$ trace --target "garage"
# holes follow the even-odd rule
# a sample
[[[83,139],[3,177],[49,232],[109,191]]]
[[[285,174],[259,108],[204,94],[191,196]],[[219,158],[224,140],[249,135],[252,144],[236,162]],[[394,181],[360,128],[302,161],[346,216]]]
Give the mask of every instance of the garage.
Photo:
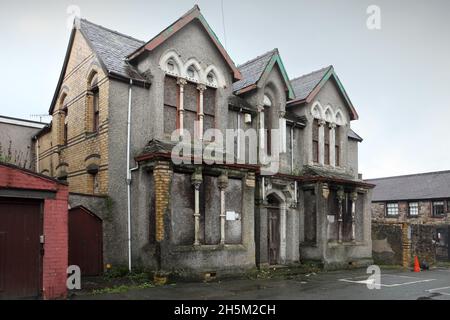
[[[88,209],[82,206],[78,206],[70,209],[69,212],[69,265],[76,265],[80,267],[81,273],[84,276],[91,276],[100,275],[103,271],[102,252],[103,241],[102,220]]]
[[[66,287],[68,256],[67,250],[68,246],[68,189],[67,185],[51,178],[8,164],[0,163],[0,299],[44,299],[65,298],[67,292]]]
[[[41,245],[39,241],[39,237],[42,233],[42,221],[41,202],[24,199],[6,198],[0,198],[0,298],[4,298],[2,294],[7,294],[9,298],[22,297],[34,297],[39,295],[40,287],[40,271],[42,267],[41,250]]]

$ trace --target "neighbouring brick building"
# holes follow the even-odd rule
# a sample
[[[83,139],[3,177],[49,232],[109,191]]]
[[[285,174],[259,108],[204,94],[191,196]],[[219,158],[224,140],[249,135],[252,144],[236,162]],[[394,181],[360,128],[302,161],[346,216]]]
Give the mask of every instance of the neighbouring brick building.
[[[410,264],[415,254],[422,260],[432,263],[438,260],[448,261],[450,257],[448,242],[450,219],[450,171],[424,173],[366,180],[376,186],[373,193],[372,206],[372,222],[374,259],[394,263],[402,263],[406,266]],[[404,233],[403,242],[399,242],[402,232]]]
[[[351,128],[350,122],[359,118],[332,65],[290,81],[276,48],[237,67],[231,59],[196,6],[148,42],[144,42],[84,20],[75,21],[61,75],[49,111],[54,120],[38,134],[40,172],[69,182],[71,207],[82,205],[103,220],[103,263],[136,265],[186,275],[217,272],[218,275],[251,269],[257,266],[298,263],[304,260],[317,260],[330,268],[356,263],[371,263],[371,222],[370,217],[371,185],[358,179],[358,145],[362,140]],[[214,128],[225,134],[226,129],[255,129],[256,134],[253,146],[242,132],[233,137],[235,163],[213,164],[202,161],[189,164],[171,161],[171,152],[176,144],[170,139],[174,130],[183,129],[193,137],[194,150],[204,151],[212,140],[207,130]],[[274,174],[265,176],[266,159],[272,160],[280,167]],[[223,146],[215,153],[226,157],[229,152]],[[249,163],[248,158],[258,154],[256,163]],[[272,129],[279,129],[280,137],[272,136]],[[254,152],[248,149],[257,146]]]
[[[0,299],[19,298],[33,298],[40,297],[46,299],[65,298],[67,291],[66,285],[68,260],[68,185],[57,180],[10,164],[0,163]]]

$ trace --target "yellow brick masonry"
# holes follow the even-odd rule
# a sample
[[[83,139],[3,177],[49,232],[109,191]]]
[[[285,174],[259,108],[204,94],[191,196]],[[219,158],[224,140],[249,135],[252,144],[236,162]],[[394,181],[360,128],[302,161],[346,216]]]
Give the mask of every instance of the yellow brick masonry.
[[[172,178],[172,172],[170,166],[168,162],[161,161],[156,163],[154,169],[153,173],[155,185],[155,195],[156,199],[155,203],[156,209],[156,241],[161,242],[164,238],[164,216],[168,207],[170,187]]]
[[[67,163],[69,191],[90,194],[94,193],[94,176],[86,172],[85,158],[93,154],[100,154],[100,169],[97,176],[99,186],[98,193],[105,194],[108,188],[108,126],[109,80],[101,68],[99,62],[81,33],[77,30],[74,40],[58,101],[54,109],[51,132],[41,136],[39,140],[39,165],[40,171],[51,176],[56,176],[56,167],[61,163]],[[91,98],[88,94],[88,87],[89,77],[95,69],[99,82],[99,106],[100,128],[99,133],[92,133],[93,120],[89,102]],[[64,116],[62,109],[65,105],[68,109],[68,142],[66,146],[62,145],[63,135]],[[67,95],[64,101],[64,106],[60,104],[62,95]]]

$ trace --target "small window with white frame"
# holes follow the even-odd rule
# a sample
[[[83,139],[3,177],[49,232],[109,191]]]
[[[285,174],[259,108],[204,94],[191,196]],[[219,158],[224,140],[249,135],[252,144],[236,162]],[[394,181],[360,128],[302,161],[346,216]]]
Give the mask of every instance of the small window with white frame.
[[[409,209],[408,213],[410,217],[417,217],[419,214],[419,207],[418,202],[409,202]]]
[[[398,203],[387,203],[386,208],[386,215],[389,217],[393,217],[398,216],[399,212]]]
[[[438,217],[443,216],[445,212],[444,205],[444,201],[434,201],[432,204],[432,210],[433,216]]]

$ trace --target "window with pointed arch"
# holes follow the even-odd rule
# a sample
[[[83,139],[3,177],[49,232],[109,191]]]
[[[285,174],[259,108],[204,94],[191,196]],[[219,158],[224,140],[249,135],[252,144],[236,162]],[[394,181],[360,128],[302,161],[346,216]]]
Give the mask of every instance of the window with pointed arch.
[[[266,95],[264,95],[264,101],[263,99],[264,109],[264,121],[265,145],[265,149],[266,153],[270,156],[271,155],[272,141],[271,133],[272,125],[272,112],[271,108],[272,106],[272,102],[270,98]]]
[[[100,93],[98,79],[98,74],[94,73],[91,77],[89,84],[88,93],[88,108],[90,115],[87,119],[91,119],[91,124],[88,124],[88,129],[89,127],[91,132],[99,132],[100,126]]]
[[[67,144],[68,136],[68,109],[66,103],[67,105],[67,94],[65,93],[61,96],[60,101],[60,106],[59,104],[60,114],[59,118],[60,120],[60,132],[58,135],[58,144],[62,145],[66,145]]]

